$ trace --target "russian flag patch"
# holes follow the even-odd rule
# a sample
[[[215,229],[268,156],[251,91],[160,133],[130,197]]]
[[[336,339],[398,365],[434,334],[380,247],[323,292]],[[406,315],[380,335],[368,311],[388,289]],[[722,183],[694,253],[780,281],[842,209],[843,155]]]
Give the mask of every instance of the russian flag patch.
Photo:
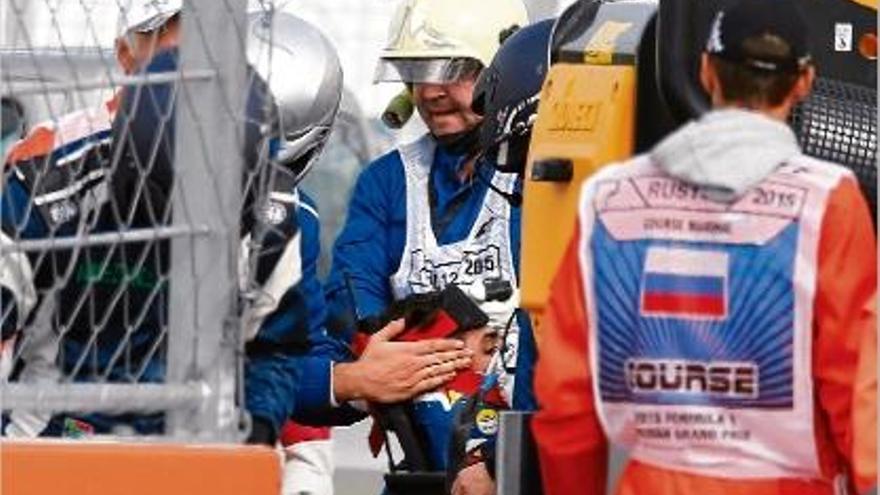
[[[673,248],[650,247],[646,255],[640,296],[641,312],[642,316],[687,319],[703,319],[718,320],[726,318],[728,313],[728,254],[724,252]]]

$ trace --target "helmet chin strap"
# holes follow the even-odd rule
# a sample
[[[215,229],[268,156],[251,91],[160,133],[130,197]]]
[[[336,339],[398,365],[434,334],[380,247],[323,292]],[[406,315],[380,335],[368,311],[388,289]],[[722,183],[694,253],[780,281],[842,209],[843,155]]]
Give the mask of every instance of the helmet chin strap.
[[[477,151],[479,142],[479,132],[480,126],[477,125],[470,129],[456,133],[448,134],[440,136],[434,136],[437,141],[439,146],[445,150],[453,154],[472,154]]]

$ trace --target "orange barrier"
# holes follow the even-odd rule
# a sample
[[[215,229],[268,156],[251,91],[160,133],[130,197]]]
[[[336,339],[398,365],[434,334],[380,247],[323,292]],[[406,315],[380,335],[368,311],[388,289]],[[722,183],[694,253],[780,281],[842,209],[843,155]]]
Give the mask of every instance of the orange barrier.
[[[4,495],[176,495],[208,494],[213,495],[278,495],[281,487],[280,459],[274,451],[264,447],[232,445],[166,445],[84,441],[46,441],[27,442],[0,442],[0,492]]]

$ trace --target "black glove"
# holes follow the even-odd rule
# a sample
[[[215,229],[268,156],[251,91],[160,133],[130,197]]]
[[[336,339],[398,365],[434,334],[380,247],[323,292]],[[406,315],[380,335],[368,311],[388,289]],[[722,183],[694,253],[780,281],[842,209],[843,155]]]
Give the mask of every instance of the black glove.
[[[252,420],[252,426],[250,434],[245,443],[252,444],[259,444],[274,447],[277,440],[277,433],[270,421],[258,416],[254,416]]]

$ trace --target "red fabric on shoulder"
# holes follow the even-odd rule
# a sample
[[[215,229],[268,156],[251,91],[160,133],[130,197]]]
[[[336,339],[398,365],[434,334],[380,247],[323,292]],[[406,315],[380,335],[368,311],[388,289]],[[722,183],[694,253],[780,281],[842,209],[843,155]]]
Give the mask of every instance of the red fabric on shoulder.
[[[330,427],[315,427],[304,425],[289,420],[283,425],[280,439],[282,446],[289,446],[294,444],[308,441],[327,440],[330,438]]]

